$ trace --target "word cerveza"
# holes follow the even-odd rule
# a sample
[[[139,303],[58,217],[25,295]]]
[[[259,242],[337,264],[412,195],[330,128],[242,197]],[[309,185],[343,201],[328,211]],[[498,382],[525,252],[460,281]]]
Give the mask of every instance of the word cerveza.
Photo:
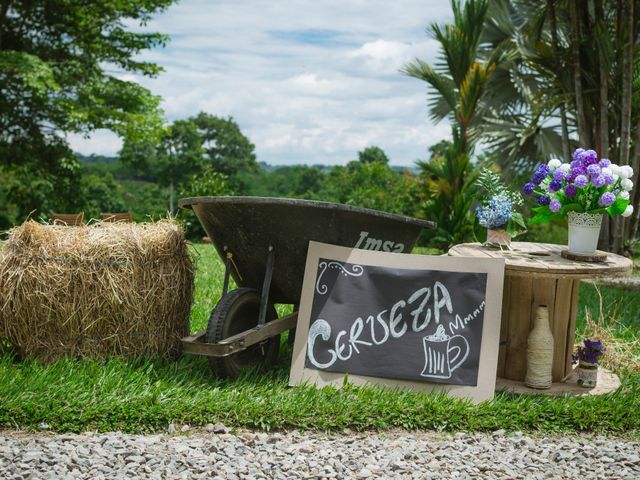
[[[380,251],[381,250],[387,252],[402,253],[405,247],[403,243],[398,243],[378,239],[368,236],[370,232],[362,231],[361,230],[359,239],[355,246],[355,248]]]
[[[332,332],[331,325],[324,319],[316,319],[309,329],[307,347],[307,354],[310,362],[319,369],[325,369],[331,367],[337,360],[346,361],[350,359],[352,355],[360,353],[359,346],[369,347],[386,343],[391,338],[401,338],[409,329],[417,333],[426,329],[433,319],[436,324],[440,323],[441,312],[444,308],[448,314],[452,314],[453,310],[450,293],[441,282],[436,281],[432,287],[424,287],[415,291],[406,299],[399,300],[388,309],[383,310],[376,315],[369,315],[365,320],[361,317],[356,318],[348,330],[339,331],[336,336],[334,344],[327,350],[329,359],[317,358],[328,356],[316,354],[316,346],[319,338],[326,342],[330,339]],[[457,314],[454,328],[463,328],[467,319],[461,319]]]

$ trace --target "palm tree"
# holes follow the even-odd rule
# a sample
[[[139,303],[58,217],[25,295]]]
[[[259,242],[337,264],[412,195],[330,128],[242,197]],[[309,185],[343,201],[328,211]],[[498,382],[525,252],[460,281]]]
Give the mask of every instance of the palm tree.
[[[471,205],[473,201],[472,184],[479,170],[471,161],[475,145],[482,132],[482,119],[486,110],[485,98],[488,81],[502,58],[503,51],[497,49],[485,57],[480,58],[480,39],[488,8],[488,0],[467,0],[463,6],[459,0],[452,0],[453,22],[441,26],[435,23],[430,26],[430,32],[440,44],[440,54],[437,63],[432,66],[419,59],[405,66],[402,71],[410,76],[427,82],[433,91],[428,104],[430,117],[437,122],[447,118],[452,122],[452,132],[453,142],[439,155],[435,155],[429,162],[418,162],[427,186],[425,209],[430,218],[437,218],[440,229],[436,240],[443,244],[466,240],[472,232]]]

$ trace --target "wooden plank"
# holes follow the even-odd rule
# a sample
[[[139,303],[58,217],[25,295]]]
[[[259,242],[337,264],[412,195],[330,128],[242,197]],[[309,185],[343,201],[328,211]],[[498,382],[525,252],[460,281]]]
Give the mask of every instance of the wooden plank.
[[[533,288],[533,281],[531,277],[513,277],[511,280],[508,318],[506,356],[504,373],[504,377],[513,380],[523,380],[526,373],[526,354],[527,340],[530,329],[531,313],[531,307]]]
[[[572,308],[572,300],[573,284],[578,281],[567,279],[558,279],[556,287],[553,321],[550,317],[550,325],[554,340],[553,369],[553,382],[560,382],[566,375],[565,366],[567,351],[567,343],[571,341],[567,339],[569,325]]]
[[[503,377],[504,375],[507,347],[509,316],[509,310],[511,289],[512,279],[508,277],[505,277],[504,282],[501,315],[500,340],[498,359],[497,372],[497,377]]]
[[[298,314],[299,313],[295,312],[291,314],[267,323],[263,326],[254,328],[229,337],[216,344],[204,342],[204,336],[207,331],[202,331],[182,339],[183,352],[193,354],[215,357],[222,357],[237,353],[278,334],[284,331],[296,327]]]
[[[54,225],[79,226],[83,226],[84,212],[69,214],[56,213],[52,213],[52,219]]]
[[[565,376],[570,374],[572,370],[572,356],[575,340],[575,330],[579,296],[580,282],[579,280],[574,280],[571,282],[572,286],[569,319],[567,327],[565,353],[565,366],[564,370]]]
[[[276,319],[266,323],[261,327],[242,332],[227,338],[218,343],[223,344],[230,344],[235,343],[241,340],[244,340],[245,348],[273,336],[283,332],[296,326],[297,322],[298,312],[293,313],[278,319]]]
[[[540,243],[522,242],[513,242],[510,250],[493,249],[477,244],[463,244],[452,247],[449,251],[450,256],[465,256],[505,258],[507,275],[516,275],[520,272],[543,274],[547,276],[585,278],[610,275],[619,273],[624,275],[632,271],[632,261],[625,257],[608,253],[606,262],[592,263],[570,260],[562,257],[561,252],[566,246]]]

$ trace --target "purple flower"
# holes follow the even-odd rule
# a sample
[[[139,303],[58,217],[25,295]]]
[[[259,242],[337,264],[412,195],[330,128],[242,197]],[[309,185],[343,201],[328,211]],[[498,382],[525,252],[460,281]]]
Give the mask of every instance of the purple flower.
[[[571,184],[565,186],[564,192],[567,197],[573,197],[577,194],[577,190],[575,185]]]
[[[603,158],[598,163],[601,168],[605,168],[610,167],[611,163],[612,163],[609,159]]]
[[[578,168],[584,168],[584,164],[583,162],[579,157],[578,159],[574,159],[570,164],[571,170],[573,171]]]
[[[583,162],[585,166],[588,166],[597,163],[597,153],[593,150],[585,150],[587,151],[583,151],[580,155],[580,158]]]
[[[592,164],[587,167],[587,172],[592,178],[600,176],[601,172],[601,168],[596,164]]]
[[[584,166],[578,166],[574,171],[575,174],[578,175],[586,175],[586,167]]]
[[[577,148],[572,155],[572,159],[575,161],[579,159],[581,154],[585,151],[581,148]]]
[[[548,175],[550,172],[548,165],[544,164],[540,164],[537,168],[533,175],[532,174],[531,180],[535,185],[539,185]]]
[[[525,184],[523,188],[524,193],[528,196],[532,194],[534,190],[536,185],[534,183],[528,182],[530,183]]]
[[[614,177],[611,175],[603,175],[605,182],[605,184],[610,185],[612,185],[615,181]]]
[[[605,348],[600,340],[592,341],[588,339],[583,339],[584,346],[579,346],[575,355],[572,355],[572,363],[577,363],[579,360],[584,362],[588,362],[594,364],[598,364],[600,359],[604,353],[607,349]]]
[[[540,195],[540,194],[536,196],[536,200],[538,204],[542,206],[546,206],[550,204],[551,200],[549,196],[547,195]]]
[[[587,177],[584,175],[578,175],[575,179],[575,186],[579,188],[583,188],[587,186],[589,182]]]
[[[616,198],[614,194],[610,192],[606,192],[602,194],[598,201],[598,204],[603,207],[607,207],[611,205],[615,202]]]
[[[591,182],[594,186],[598,188],[603,186],[606,183],[605,178],[603,175],[600,175],[596,177],[592,177]]]
[[[566,172],[560,169],[556,169],[553,174],[553,179],[556,180],[564,180],[568,175]]]
[[[552,194],[556,192],[562,188],[562,181],[554,178],[549,184],[549,190]]]
[[[560,202],[557,200],[555,199],[550,201],[549,206],[550,210],[555,213],[559,211],[560,210],[562,206]]]

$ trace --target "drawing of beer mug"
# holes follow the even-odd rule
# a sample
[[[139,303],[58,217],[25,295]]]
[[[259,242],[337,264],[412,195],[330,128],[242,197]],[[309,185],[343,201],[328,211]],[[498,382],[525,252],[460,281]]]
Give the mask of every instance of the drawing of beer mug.
[[[430,378],[447,379],[451,378],[451,374],[465,361],[469,353],[469,344],[465,337],[461,335],[447,336],[443,325],[439,325],[434,334],[423,338],[425,358],[425,366],[420,376]]]

